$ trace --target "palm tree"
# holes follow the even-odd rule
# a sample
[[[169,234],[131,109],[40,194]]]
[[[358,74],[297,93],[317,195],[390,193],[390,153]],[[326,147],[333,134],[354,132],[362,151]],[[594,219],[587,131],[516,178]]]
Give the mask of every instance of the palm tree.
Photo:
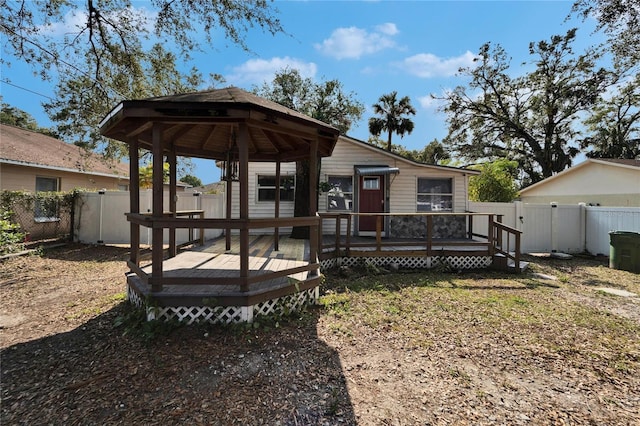
[[[397,101],[397,92],[395,91],[380,97],[377,103],[373,105],[374,113],[382,117],[373,117],[369,119],[369,130],[372,135],[379,136],[385,129],[388,133],[387,150],[391,152],[391,147],[392,133],[398,133],[402,138],[405,133],[410,134],[414,128],[414,124],[411,119],[406,117],[408,115],[415,115],[416,111],[411,104],[408,95]]]

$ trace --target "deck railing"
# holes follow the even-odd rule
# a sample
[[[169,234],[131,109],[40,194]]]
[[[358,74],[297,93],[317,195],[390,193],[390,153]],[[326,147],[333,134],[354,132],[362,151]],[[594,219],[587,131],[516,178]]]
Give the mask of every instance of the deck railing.
[[[474,213],[470,212],[458,213],[347,213],[319,213],[323,220],[335,221],[335,227],[325,227],[321,221],[319,229],[320,259],[345,256],[378,256],[389,255],[392,249],[394,256],[499,256],[513,260],[516,266],[516,272],[520,272],[519,267],[520,255],[520,231],[502,224],[500,215],[488,213]],[[414,238],[393,238],[394,229],[390,230],[388,238],[386,230],[391,218],[401,216],[424,218],[424,228]],[[434,234],[434,219],[444,216],[465,218],[464,238],[453,238]],[[375,217],[375,238],[367,241],[353,237],[355,220],[363,217]],[[482,220],[486,221],[487,236],[474,232],[474,224]],[[331,229],[330,238],[323,238],[327,229]]]
[[[144,214],[128,213],[126,216],[132,227],[146,227],[160,232],[159,244],[154,240],[152,247],[152,270],[150,275],[140,265],[140,243],[139,238],[135,238],[139,233],[139,229],[132,229],[131,255],[127,265],[146,284],[151,286],[153,292],[161,292],[164,285],[239,285],[241,291],[248,292],[253,284],[302,272],[309,272],[311,276],[319,276],[318,247],[317,239],[320,217],[259,218],[241,219],[219,219],[195,217],[193,212],[177,212],[175,217],[172,213],[157,217]],[[203,229],[225,229],[229,236],[231,231],[238,231],[240,235],[240,266],[237,276],[213,277],[184,277],[176,276],[175,271],[171,277],[163,276],[163,262],[165,254],[161,236],[165,229],[170,232],[170,245],[167,257],[175,256],[176,247],[171,245],[171,241],[175,242],[175,237],[171,238],[177,229],[200,229],[200,235],[204,235]],[[308,264],[276,271],[267,271],[255,272],[250,276],[249,253],[249,230],[254,229],[272,228],[276,229],[292,226],[306,226],[310,227],[309,256]],[[274,231],[274,245],[277,237],[278,233]]]

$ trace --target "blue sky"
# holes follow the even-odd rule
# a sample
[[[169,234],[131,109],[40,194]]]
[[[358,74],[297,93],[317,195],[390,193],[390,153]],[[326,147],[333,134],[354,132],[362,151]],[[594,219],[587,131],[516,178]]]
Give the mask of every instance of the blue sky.
[[[482,43],[500,44],[512,58],[512,74],[519,75],[532,67],[522,63],[532,60],[528,53],[529,42],[549,39],[552,35],[561,34],[574,27],[579,28],[575,49],[579,54],[588,46],[602,40],[602,35],[593,35],[594,21],[565,20],[573,3],[568,1],[277,1],[278,16],[287,34],[271,35],[256,29],[247,34],[246,41],[252,52],[247,52],[218,37],[212,46],[204,46],[205,51],[194,54],[192,63],[184,64],[186,70],[194,65],[202,74],[217,73],[225,76],[227,84],[249,89],[271,79],[275,71],[287,67],[299,69],[302,75],[318,81],[337,79],[342,82],[344,89],[365,105],[366,109],[362,119],[349,132],[350,136],[363,140],[369,137],[367,122],[372,115],[371,107],[380,96],[395,90],[399,96],[409,96],[417,112],[414,131],[402,139],[395,135],[393,142],[411,149],[420,149],[435,138],[442,139],[447,133],[445,116],[438,111],[438,104],[430,98],[430,94],[438,95],[466,82],[455,74],[459,67],[469,65]],[[42,126],[52,125],[40,105],[53,95],[54,83],[41,81],[26,65],[13,61],[12,66],[2,65],[0,91],[4,102],[26,111],[35,117]],[[217,181],[220,175],[211,162],[197,161],[194,174],[206,183]],[[134,2],[136,7],[145,8],[148,2]]]

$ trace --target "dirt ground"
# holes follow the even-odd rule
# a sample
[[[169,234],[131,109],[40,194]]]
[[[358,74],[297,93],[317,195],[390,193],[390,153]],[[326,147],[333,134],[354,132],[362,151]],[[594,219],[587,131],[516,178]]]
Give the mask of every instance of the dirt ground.
[[[637,297],[604,296],[599,287],[611,286],[639,293],[640,275],[603,268],[603,260],[581,259],[571,263],[532,258],[534,272],[555,276],[555,282],[543,288],[487,273],[466,274],[457,281],[445,277],[448,288],[433,284],[439,295],[429,302],[431,315],[405,319],[421,325],[411,332],[402,328],[402,321],[368,322],[365,313],[355,316],[357,305],[339,315],[328,308],[316,307],[299,317],[247,326],[192,326],[173,329],[141,324],[124,299],[127,248],[71,244],[37,254],[0,261],[0,336],[2,387],[1,424],[204,424],[229,425],[493,425],[503,424],[640,425],[640,303]],[[518,324],[530,324],[532,333],[490,322],[490,310],[481,315],[471,312],[463,299],[442,299],[459,296],[460,285],[493,292],[477,306],[498,306],[495,295],[507,294],[516,306],[529,297],[547,298]],[[553,309],[558,299],[575,311],[572,321],[590,325],[571,329],[567,335],[550,323],[547,334],[558,334],[557,348],[527,336],[545,332],[545,324],[534,323],[536,310]],[[606,332],[597,335],[604,343],[588,347],[593,315],[620,331],[613,345],[608,345]],[[355,279],[328,276],[325,290],[350,282]],[[397,279],[420,281],[414,273]],[[608,277],[608,281],[594,275],[596,269]],[[394,282],[393,273],[381,281]],[[389,296],[403,298],[399,291]]]

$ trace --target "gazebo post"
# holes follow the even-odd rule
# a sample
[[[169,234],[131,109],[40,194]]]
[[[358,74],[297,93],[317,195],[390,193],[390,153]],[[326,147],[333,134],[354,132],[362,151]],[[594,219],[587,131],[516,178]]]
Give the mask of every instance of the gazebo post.
[[[162,135],[161,124],[154,121],[152,131],[152,149],[153,161],[152,165],[153,171],[152,186],[153,184],[152,195],[153,199],[152,204],[152,216],[154,220],[163,218],[163,158]],[[154,227],[152,233],[152,292],[157,292],[162,291],[162,283],[158,281],[162,280],[163,270],[163,229]]]
[[[233,183],[231,166],[230,155],[227,155],[226,168],[226,177],[225,175],[226,183],[225,191],[226,199],[226,209],[225,213],[227,221],[231,220],[232,214],[232,191]],[[227,227],[225,230],[225,247],[226,251],[231,250],[231,228]]]
[[[138,214],[140,210],[139,171],[139,148],[137,139],[134,137],[129,140],[129,153],[130,163],[129,167],[130,173],[129,185],[130,205],[130,213],[134,214]],[[139,267],[140,251],[140,225],[134,222],[130,222],[130,262]]]
[[[168,155],[169,171],[170,178],[169,181],[169,204],[173,219],[177,217],[177,194],[176,190],[177,182],[177,161],[175,147],[172,147]],[[169,231],[169,257],[174,257],[177,255],[176,234],[176,228],[171,228]]]
[[[309,161],[310,165],[309,188],[310,200],[309,198],[310,208],[310,214],[317,218],[318,216],[318,207],[317,203],[318,199],[317,191],[318,187],[318,138],[317,135],[312,140],[310,146],[310,154]],[[318,239],[319,239],[317,221],[316,224],[312,225],[309,230],[310,262],[313,263],[317,263]],[[317,273],[317,270],[311,272]]]
[[[276,163],[276,185],[275,200],[274,217],[278,220],[280,213],[280,190],[281,168],[281,163],[279,159]],[[279,228],[276,226],[274,230],[274,250],[277,251],[279,250]]]
[[[248,170],[249,154],[248,150],[249,142],[249,135],[246,122],[239,123],[238,136],[239,160],[240,201],[240,217],[241,221],[240,236],[240,267],[241,291],[248,291],[249,261],[249,236],[248,221],[249,217],[248,180]]]

